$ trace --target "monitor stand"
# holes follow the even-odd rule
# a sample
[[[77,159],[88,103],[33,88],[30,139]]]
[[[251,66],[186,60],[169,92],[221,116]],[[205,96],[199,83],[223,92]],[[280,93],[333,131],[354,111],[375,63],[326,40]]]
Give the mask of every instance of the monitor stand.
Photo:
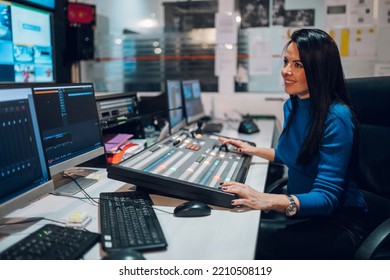
[[[98,179],[91,175],[99,170],[94,169],[74,168],[70,168],[61,173],[57,174],[52,177],[54,183],[55,193],[59,195],[73,195],[87,188],[97,182],[98,182]]]

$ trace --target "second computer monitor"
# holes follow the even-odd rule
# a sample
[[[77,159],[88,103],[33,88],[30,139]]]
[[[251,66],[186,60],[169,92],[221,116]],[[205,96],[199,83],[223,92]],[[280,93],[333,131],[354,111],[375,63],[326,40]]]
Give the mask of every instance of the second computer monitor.
[[[181,89],[181,84],[179,80],[167,80],[167,95],[169,115],[169,125],[171,134],[176,132],[182,128],[186,126],[186,120],[184,116],[183,103],[183,99]]]
[[[187,124],[191,124],[200,120],[206,116],[201,99],[201,90],[199,80],[182,80],[183,91],[185,112],[186,116]]]
[[[90,83],[83,83],[81,84],[49,85],[35,86],[33,89],[35,106],[42,137],[42,141],[49,167],[52,176],[62,173],[69,168],[79,165],[104,154],[104,146],[96,104],[93,85]]]

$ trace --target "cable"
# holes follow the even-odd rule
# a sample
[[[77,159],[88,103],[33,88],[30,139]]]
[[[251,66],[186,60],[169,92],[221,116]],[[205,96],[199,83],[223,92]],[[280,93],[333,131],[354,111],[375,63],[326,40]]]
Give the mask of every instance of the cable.
[[[167,211],[156,207],[154,206],[150,206],[155,210],[157,210],[161,212],[173,215],[175,213]]]
[[[56,220],[48,218],[42,217],[31,217],[33,218],[28,218],[24,220],[18,222],[6,223],[1,223],[0,226],[14,225],[21,224],[36,222],[38,221],[45,220],[61,224],[65,224],[65,222],[63,222]]]
[[[68,174],[64,173],[63,172],[63,176],[69,178],[76,183],[76,184],[80,189],[81,191],[90,202],[94,203],[99,204],[99,202],[94,200],[81,186],[74,177]]]
[[[51,192],[48,194],[55,196],[60,196],[72,198],[83,200],[89,200],[93,199],[95,200],[99,200],[99,198],[97,197],[90,197],[92,196],[86,197],[79,197],[74,195],[70,195],[61,193],[55,193]]]

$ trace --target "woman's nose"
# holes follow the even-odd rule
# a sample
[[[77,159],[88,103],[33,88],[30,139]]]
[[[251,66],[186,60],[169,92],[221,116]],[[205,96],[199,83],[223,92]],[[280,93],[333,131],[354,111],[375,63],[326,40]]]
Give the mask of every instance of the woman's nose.
[[[285,75],[292,75],[292,73],[291,68],[289,64],[288,64],[282,68],[282,74]]]

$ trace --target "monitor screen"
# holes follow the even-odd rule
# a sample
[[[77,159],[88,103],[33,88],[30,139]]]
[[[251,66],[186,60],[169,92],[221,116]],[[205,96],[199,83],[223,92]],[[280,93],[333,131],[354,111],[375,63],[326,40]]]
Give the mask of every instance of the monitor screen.
[[[199,80],[185,80],[182,81],[184,101],[185,111],[186,116],[187,124],[190,124],[200,120],[206,116],[201,99],[201,92]]]
[[[0,218],[17,209],[25,206],[29,203],[50,192],[54,189],[44,155],[35,112],[31,87],[18,87],[14,85],[0,88],[0,214]]]
[[[0,82],[18,82],[22,83],[33,82],[53,82],[55,79],[54,74],[53,21],[51,12],[15,3],[0,1]]]
[[[179,80],[167,80],[167,95],[169,115],[169,125],[171,134],[176,132],[182,128],[186,126],[186,121],[184,115],[182,96],[181,88],[181,84]]]
[[[43,145],[50,170],[51,176],[62,173],[69,168],[74,167],[99,156],[105,154],[102,135],[97,110],[93,85],[89,83],[81,84],[55,85],[36,86],[33,88],[34,94],[34,100],[36,108],[38,120],[41,132]]]

